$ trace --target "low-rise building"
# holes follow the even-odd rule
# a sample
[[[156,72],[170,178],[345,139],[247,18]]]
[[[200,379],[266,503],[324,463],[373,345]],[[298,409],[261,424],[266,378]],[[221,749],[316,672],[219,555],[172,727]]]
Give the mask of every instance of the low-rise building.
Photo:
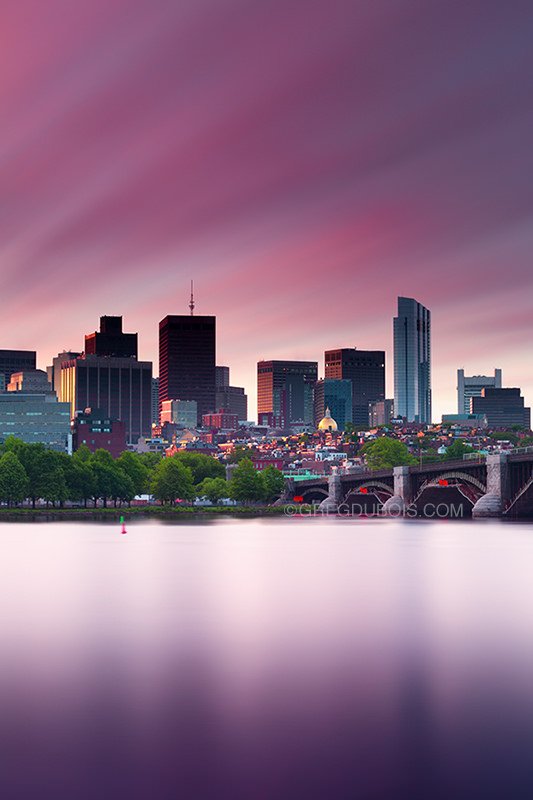
[[[372,428],[383,426],[389,426],[394,416],[394,399],[384,399],[371,402],[369,405],[369,426]]]
[[[163,401],[161,407],[161,425],[169,423],[181,429],[192,428],[196,428],[198,419],[197,402],[192,400],[186,400],[175,399]]]
[[[485,414],[464,414],[446,414],[442,415],[442,424],[447,425],[452,425],[467,428],[485,428],[489,425]]]
[[[91,452],[101,449],[107,450],[115,459],[127,448],[126,439],[126,427],[124,422],[106,416],[101,409],[89,409],[77,413],[71,424],[73,450],[77,450],[82,445],[87,446]]]
[[[13,436],[27,443],[40,443],[53,450],[64,451],[70,451],[70,403],[58,402],[56,395],[52,392],[44,393],[30,393],[18,391],[10,391],[0,394],[0,442],[4,441],[9,436]]]
[[[227,430],[237,430],[239,421],[237,415],[222,410],[216,413],[206,414],[202,416],[202,423],[203,427]]]

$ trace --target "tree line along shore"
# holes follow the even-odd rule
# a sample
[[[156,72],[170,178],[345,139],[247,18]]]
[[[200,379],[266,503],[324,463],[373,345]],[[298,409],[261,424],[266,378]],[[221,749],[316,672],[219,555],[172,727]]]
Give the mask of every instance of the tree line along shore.
[[[136,497],[150,494],[159,504],[149,508],[157,514],[179,509],[183,514],[202,509],[189,505],[197,498],[205,498],[214,505],[227,498],[245,505],[253,504],[267,506],[279,497],[284,485],[283,473],[271,466],[260,472],[254,466],[250,459],[243,457],[234,465],[230,479],[226,479],[225,465],[211,456],[183,451],[171,457],[163,457],[159,454],[124,452],[115,460],[108,451],[101,449],[92,453],[84,444],[72,455],[46,449],[42,444],[28,444],[9,436],[0,448],[0,511],[38,511],[37,506],[44,504],[46,509],[72,510],[72,503],[81,511],[129,506]]]

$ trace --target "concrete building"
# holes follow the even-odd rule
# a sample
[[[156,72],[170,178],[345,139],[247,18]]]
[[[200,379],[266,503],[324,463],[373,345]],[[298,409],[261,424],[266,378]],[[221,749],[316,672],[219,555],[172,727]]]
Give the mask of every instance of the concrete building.
[[[73,451],[77,450],[82,444],[88,447],[90,451],[94,452],[98,449],[105,449],[116,459],[126,448],[126,431],[124,422],[112,419],[100,410],[87,408],[84,412],[78,412],[71,423]]]
[[[216,366],[215,371],[215,384],[217,389],[224,387],[228,387],[230,383],[230,370],[228,366]]]
[[[317,362],[299,361],[284,361],[273,360],[257,362],[258,413],[258,419],[262,420],[270,415],[275,427],[286,429],[299,425],[314,426],[314,389],[317,379]]]
[[[526,407],[519,388],[483,388],[481,396],[472,398],[472,413],[486,415],[489,428],[503,428],[508,429],[515,425],[521,426],[529,430],[531,426],[530,409]]]
[[[382,426],[389,426],[394,416],[394,403],[393,399],[383,399],[385,400],[374,401],[369,404],[369,424],[371,428]]]
[[[353,403],[352,392],[352,382],[347,379],[336,379],[326,378],[320,380],[315,384],[314,401],[314,424],[317,429],[320,422],[326,415],[326,409],[329,408],[331,417],[335,420],[338,430],[342,431],[346,429],[346,424],[352,422]]]
[[[87,408],[100,409],[108,418],[121,420],[125,425],[127,442],[134,445],[140,437],[150,438],[152,421],[152,362],[138,361],[131,357],[118,358],[107,356],[86,355],[67,361],[62,361],[61,366],[59,399],[70,404],[72,418],[76,417],[76,412],[83,411]]]
[[[51,385],[53,390],[61,401],[61,365],[65,362],[71,361],[81,356],[81,352],[69,351],[63,351],[53,358],[52,365],[48,366],[46,371],[47,373],[48,381]]]
[[[160,423],[159,394],[159,378],[155,377],[157,378],[152,378],[151,389],[151,407],[152,425],[158,426]]]
[[[325,351],[325,379],[345,379],[351,381],[352,387],[352,422],[357,427],[366,428],[369,424],[369,403],[385,398],[385,352],[360,350],[356,348],[341,348],[334,350]]]
[[[458,369],[457,374],[457,384],[458,414],[471,414],[471,398],[481,396],[483,388],[502,388],[502,369],[495,369],[493,376],[475,375],[477,376],[465,376],[464,369]]]
[[[13,436],[27,443],[41,443],[51,449],[61,451],[68,451],[70,438],[70,405],[65,402],[58,402],[57,398],[53,392],[39,393],[29,393],[18,391],[10,391],[0,395],[0,442],[4,441],[9,436]]]
[[[398,297],[398,312],[393,324],[394,340],[394,401],[395,415],[408,421],[424,424],[431,423],[431,312],[413,298]]]
[[[247,420],[248,408],[248,399],[243,387],[226,386],[217,388],[215,398],[216,408],[234,414],[238,417],[239,421],[243,421]]]
[[[161,425],[167,423],[182,429],[189,428],[197,428],[198,420],[197,402],[189,400],[166,400],[162,402],[161,415]]]
[[[239,420],[237,415],[222,411],[219,412],[205,415],[203,415],[202,424],[204,428],[211,428],[235,431],[238,427]]]
[[[36,370],[36,351],[10,350],[0,350],[0,372],[4,377],[4,386],[8,385],[11,379],[12,373],[28,370]]]
[[[443,424],[448,425],[455,425],[466,428],[484,428],[488,427],[488,421],[485,414],[444,414],[441,419]]]
[[[5,389],[9,392],[41,393],[39,394],[50,393],[53,391],[51,386],[48,380],[47,373],[41,370],[26,370],[22,372],[13,373],[10,382]]]
[[[215,403],[214,410],[218,411],[222,410],[232,414],[236,414],[240,421],[246,421],[248,410],[247,396],[243,387],[230,386],[230,369],[226,366],[216,366],[216,382]]]

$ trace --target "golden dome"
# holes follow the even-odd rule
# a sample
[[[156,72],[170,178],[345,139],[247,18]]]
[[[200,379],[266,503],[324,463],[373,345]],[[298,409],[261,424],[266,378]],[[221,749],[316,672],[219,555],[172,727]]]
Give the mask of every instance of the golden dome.
[[[336,422],[331,416],[329,407],[327,407],[325,411],[325,415],[319,423],[318,428],[319,431],[337,431],[338,427]]]

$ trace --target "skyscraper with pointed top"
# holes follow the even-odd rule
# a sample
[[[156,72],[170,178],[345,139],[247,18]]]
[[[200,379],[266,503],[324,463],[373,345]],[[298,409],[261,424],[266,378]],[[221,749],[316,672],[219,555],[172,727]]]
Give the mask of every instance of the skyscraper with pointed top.
[[[159,405],[168,400],[193,400],[197,402],[198,424],[201,424],[202,416],[215,411],[216,373],[216,317],[194,315],[195,306],[192,280],[189,305],[190,315],[168,315],[159,323]]]

